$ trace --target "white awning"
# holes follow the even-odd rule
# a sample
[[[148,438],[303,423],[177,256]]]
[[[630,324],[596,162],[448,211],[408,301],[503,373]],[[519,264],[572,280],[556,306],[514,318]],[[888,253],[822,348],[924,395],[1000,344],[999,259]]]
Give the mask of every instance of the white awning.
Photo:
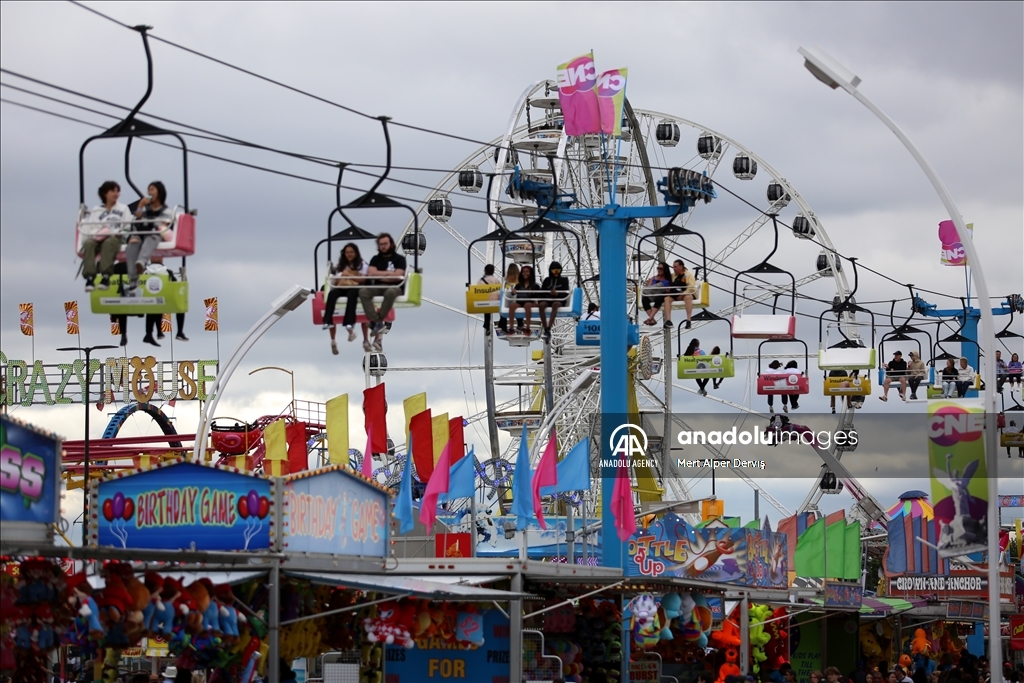
[[[265,570],[245,571],[213,571],[195,570],[191,571],[173,570],[169,571],[153,570],[157,574],[163,577],[171,577],[182,582],[184,586],[188,585],[201,578],[207,578],[215,585],[227,584],[234,585],[243,583],[251,579],[269,573]],[[89,585],[95,590],[101,589],[105,587],[104,577],[97,575],[88,576]]]
[[[506,577],[494,576],[432,576],[428,579],[420,577],[389,575],[297,572],[287,571],[286,575],[320,584],[383,592],[393,594],[406,594],[424,598],[451,599],[460,599],[468,601],[497,601],[524,597],[526,594],[481,587],[469,583],[485,583],[489,579],[493,581]],[[460,583],[461,579],[468,583]]]

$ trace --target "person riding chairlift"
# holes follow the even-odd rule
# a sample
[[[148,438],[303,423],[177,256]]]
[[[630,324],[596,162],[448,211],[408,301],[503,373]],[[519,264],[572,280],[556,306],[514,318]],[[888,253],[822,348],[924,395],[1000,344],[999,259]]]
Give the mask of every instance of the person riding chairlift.
[[[136,221],[131,228],[135,234],[129,235],[126,255],[129,277],[128,292],[133,292],[138,286],[139,277],[149,265],[152,255],[164,237],[173,219],[173,211],[166,205],[167,191],[162,181],[153,181],[147,188],[147,196],[141,199],[135,212]]]
[[[356,340],[354,328],[356,317],[356,307],[360,292],[360,286],[366,282],[369,267],[362,258],[358,248],[354,243],[348,243],[342,249],[337,265],[331,268],[330,281],[333,286],[328,290],[324,313],[324,329],[330,329],[331,349],[333,354],[337,355],[336,326],[333,321],[337,300],[343,296],[347,297],[343,325],[348,333],[348,342]],[[366,331],[364,328],[364,351],[371,351]]]
[[[392,309],[394,302],[402,292],[407,264],[405,257],[396,253],[395,243],[391,235],[385,232],[380,234],[377,239],[378,253],[369,262],[368,275],[371,279],[368,284],[376,286],[363,286],[358,295],[366,317],[371,322],[370,330],[375,338],[371,349],[378,352],[382,350],[381,337],[385,329],[385,319]],[[373,300],[374,296],[382,296],[383,300],[380,310],[376,309]]]
[[[510,292],[518,282],[520,270],[518,265],[514,262],[509,264],[506,273],[503,287],[505,291]],[[508,329],[507,320],[504,316],[499,315],[498,327],[507,333]]]
[[[83,274],[85,281],[85,291],[90,292],[97,288],[101,290],[108,290],[115,261],[123,241],[121,234],[129,225],[132,215],[129,207],[118,201],[120,196],[120,186],[114,181],[106,181],[97,189],[102,204],[93,208],[87,216],[86,222],[90,233],[84,244],[83,259]],[[101,278],[99,284],[94,284],[97,273],[97,249],[100,257],[99,272]]]
[[[599,307],[596,302],[589,302],[587,312],[583,320],[600,320],[600,316]]]
[[[539,313],[544,332],[545,339],[551,340],[551,330],[554,324],[559,306],[567,302],[569,294],[569,279],[561,275],[562,267],[559,262],[553,261],[549,266],[549,275],[543,280],[540,289],[545,292],[545,298],[538,300]],[[545,323],[545,310],[550,306],[550,315]]]
[[[657,311],[669,297],[664,296],[661,292],[655,291],[646,296],[642,296],[642,306],[648,316],[644,323],[645,325],[652,326],[656,324],[655,318]],[[668,263],[662,262],[657,265],[655,274],[648,281],[645,287],[649,290],[658,290],[667,291],[671,284],[670,271]]]
[[[512,291],[513,296],[509,306],[509,320],[514,320],[518,332],[527,335],[531,335],[530,322],[533,307],[536,302],[531,297],[538,289],[532,265],[526,264],[520,270],[518,280]],[[520,306],[525,310],[525,320],[515,320],[515,313]]]
[[[898,392],[900,397],[903,401],[907,400],[906,394],[907,382],[907,362],[903,359],[901,351],[898,350],[893,353],[893,358],[886,366],[885,378],[883,385],[883,395],[878,398],[884,402],[888,400],[887,396],[890,385],[894,380],[899,382],[899,388]]]
[[[699,348],[699,339],[693,338],[687,347],[683,355],[686,356],[702,356],[706,355],[704,351]],[[698,392],[702,397],[707,395],[706,387],[710,380],[707,378],[699,378],[695,380],[698,386]]]
[[[669,329],[673,326],[671,320],[672,301],[683,301],[685,305],[686,317],[685,329],[691,329],[693,302],[693,293],[696,285],[696,281],[692,273],[686,268],[685,264],[680,258],[673,262],[673,272],[674,276],[670,295],[664,298],[664,327]]]

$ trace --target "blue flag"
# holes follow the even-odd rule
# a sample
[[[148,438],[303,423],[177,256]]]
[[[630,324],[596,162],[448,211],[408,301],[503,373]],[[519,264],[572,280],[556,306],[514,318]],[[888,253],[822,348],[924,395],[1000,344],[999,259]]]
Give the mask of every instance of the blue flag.
[[[541,487],[541,495],[549,495],[571,491],[590,490],[590,437],[584,437],[576,446],[571,449],[557,466],[557,484],[553,486]]]
[[[527,429],[524,421],[518,454],[514,470],[512,513],[517,517],[516,527],[519,531],[526,529],[530,521],[534,519],[532,499],[532,475],[529,458],[529,452],[527,442]]]
[[[398,496],[395,503],[394,513],[399,522],[399,532],[403,534],[412,531],[415,525],[413,508],[411,484],[412,476],[411,472],[412,466],[412,446],[411,437],[404,465]]]
[[[449,471],[449,489],[447,494],[442,494],[439,498],[439,502],[452,500],[458,498],[469,498],[475,494],[475,454],[472,446],[470,452],[453,465]]]

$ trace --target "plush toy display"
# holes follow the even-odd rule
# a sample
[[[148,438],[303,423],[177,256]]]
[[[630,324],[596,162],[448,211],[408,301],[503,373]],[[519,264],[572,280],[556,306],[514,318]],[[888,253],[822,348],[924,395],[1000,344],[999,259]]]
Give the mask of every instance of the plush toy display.
[[[0,633],[0,644],[9,654],[13,651],[13,666],[14,680],[27,683],[45,683],[47,679],[47,665],[52,651],[60,645],[63,634],[72,630],[72,610],[68,600],[67,577],[56,563],[40,558],[15,563],[17,579],[12,581],[7,575],[0,586],[2,610],[2,629]]]

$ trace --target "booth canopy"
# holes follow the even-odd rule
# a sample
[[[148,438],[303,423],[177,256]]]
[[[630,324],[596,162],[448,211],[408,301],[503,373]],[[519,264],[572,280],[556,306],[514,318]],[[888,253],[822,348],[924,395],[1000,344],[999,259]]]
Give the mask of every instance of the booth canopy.
[[[418,577],[387,575],[298,572],[287,571],[287,575],[295,578],[308,580],[314,583],[395,594],[407,594],[423,598],[470,601],[485,601],[506,600],[524,597],[525,594],[471,585],[488,582],[505,578],[500,576],[433,576],[428,579]],[[457,583],[462,579],[467,583]]]

